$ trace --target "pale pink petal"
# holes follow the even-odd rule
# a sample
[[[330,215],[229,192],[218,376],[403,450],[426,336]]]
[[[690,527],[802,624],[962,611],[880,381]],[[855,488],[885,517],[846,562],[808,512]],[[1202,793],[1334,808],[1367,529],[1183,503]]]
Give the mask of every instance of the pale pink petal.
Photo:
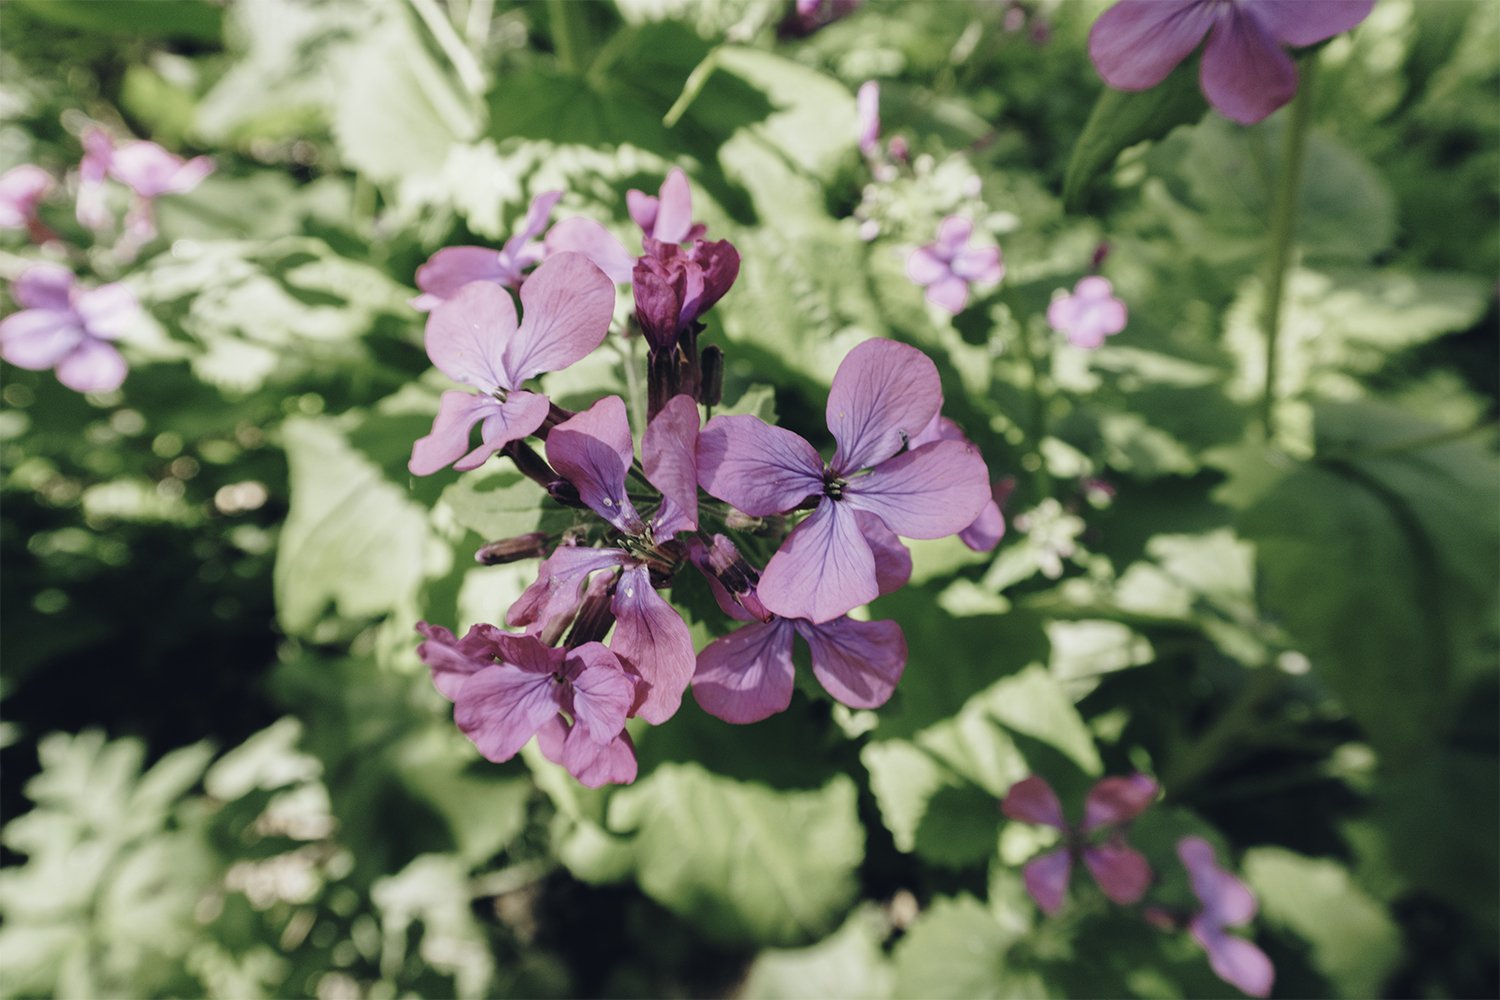
[[[870,709],[879,707],[888,701],[903,673],[907,657],[907,647],[901,627],[894,621],[859,621],[846,616],[818,625],[803,621],[795,622],[796,631],[809,643],[813,673],[824,688],[834,699],[851,708]]]
[[[1156,800],[1160,790],[1158,784],[1149,777],[1139,773],[1127,776],[1106,777],[1095,784],[1085,800],[1082,831],[1091,832],[1107,826],[1121,826],[1133,820]]]
[[[713,551],[697,537],[690,536],[685,540],[689,558],[703,576],[715,598],[716,602],[726,615],[738,621],[749,622],[763,619],[752,613],[734,596],[728,590],[718,578],[714,565],[716,559],[722,559],[726,564],[738,557],[738,551],[730,540],[721,534],[714,534],[713,539]]]
[[[77,315],[69,310],[29,309],[11,315],[0,321],[0,357],[14,365],[29,370],[49,370],[81,344],[86,337]]]
[[[633,744],[628,733],[623,732],[607,743],[596,742],[582,726],[570,725],[560,716],[546,722],[538,731],[538,745],[546,757],[567,769],[582,784],[593,789],[610,784],[629,784],[635,780],[638,771]]]
[[[478,280],[504,284],[505,271],[498,252],[490,248],[477,246],[457,246],[440,249],[416,270],[415,283],[424,294],[412,302],[432,303],[425,308],[431,308],[439,302],[452,298],[467,284]]]
[[[953,257],[972,235],[973,224],[970,219],[960,216],[947,216],[940,222],[937,235],[936,246],[940,254],[951,261]]]
[[[792,649],[793,630],[790,621],[778,619],[770,623],[753,622],[712,641],[698,655],[692,686],[695,699],[706,712],[726,722],[744,724],[760,721],[785,710],[790,705],[794,684]]]
[[[537,236],[545,229],[551,212],[564,193],[560,189],[540,193],[533,198],[521,225],[505,243],[503,247],[504,254],[513,261],[518,261],[526,244]]]
[[[859,511],[856,516],[859,527],[870,547],[874,557],[878,588],[881,595],[890,594],[904,587],[910,578],[913,565],[910,552],[895,534],[875,515]]]
[[[998,247],[991,246],[965,249],[956,255],[951,265],[951,270],[954,275],[971,283],[984,284],[998,283],[1003,277],[1004,269],[1001,251]]]
[[[629,189],[626,194],[627,210],[631,218],[646,236],[653,234],[659,207],[659,199],[637,189]]]
[[[831,467],[839,476],[877,465],[894,455],[938,413],[942,404],[941,382],[935,365],[921,350],[893,341],[873,338],[858,345],[843,359],[833,378],[826,406],[827,424],[838,445]]]
[[[500,405],[493,398],[460,391],[443,392],[431,432],[414,443],[408,469],[414,475],[423,476],[432,474],[452,464],[470,451],[470,434],[472,427]]]
[[[816,623],[827,622],[880,595],[873,554],[858,525],[854,511],[844,504],[824,498],[810,517],[799,523],[768,562],[756,591],[762,603],[771,611],[786,618],[804,618]]]
[[[197,188],[216,168],[216,162],[209,156],[199,156],[186,161],[169,177],[165,189],[160,193],[169,194],[178,194],[187,193]]]
[[[973,551],[986,552],[993,550],[1004,537],[1006,526],[1004,517],[998,504],[992,499],[970,525],[963,529],[958,536],[961,542]]]
[[[577,252],[588,258],[614,282],[622,284],[629,283],[635,263],[635,257],[599,223],[582,217],[569,217],[552,226],[545,239],[546,250],[549,257],[564,252]]]
[[[416,649],[418,657],[429,667],[435,688],[450,701],[454,701],[467,678],[485,667],[495,665],[495,647],[487,638],[486,630],[495,631],[492,625],[475,625],[463,639],[458,639],[446,628],[419,621],[415,628],[425,639]]]
[[[117,349],[107,342],[86,337],[75,349],[60,360],[55,369],[58,380],[67,387],[81,393],[113,391],[121,386],[128,372],[128,366],[124,358]]]
[[[425,333],[425,348],[434,365],[455,381],[488,392],[498,389],[517,389],[521,384],[507,375],[503,359],[506,346],[516,335],[517,325],[515,306],[510,294],[500,286],[486,281],[465,284],[451,299],[438,305],[428,317]]]
[[[11,229],[24,228],[35,215],[38,204],[55,185],[53,178],[43,168],[30,164],[22,164],[0,175],[0,228]]]
[[[1221,15],[1225,5],[1197,0],[1121,0],[1097,19],[1091,29],[1088,42],[1089,55],[1101,77],[1111,88],[1130,91],[1150,89],[1160,83],[1194,50]]]
[[[801,437],[782,428],[770,425],[752,415],[714,416],[698,436],[696,457],[699,481],[704,490],[754,518],[792,511],[805,499],[823,492],[823,463],[815,450]]]
[[[1010,788],[1001,805],[1003,814],[1014,820],[1066,830],[1067,826],[1059,800],[1050,785],[1041,776],[1033,775],[1018,782]]]
[[[960,441],[939,441],[891,458],[873,469],[868,475],[852,478],[843,489],[844,503],[877,516],[899,536],[920,539],[940,538],[961,531],[975,520],[992,497],[987,467],[972,444]]]
[[[1312,45],[1352,29],[1363,21],[1373,9],[1374,0],[1254,0],[1251,11],[1269,30],[1273,37],[1285,44],[1299,47]]]
[[[1029,894],[1046,915],[1053,916],[1062,909],[1071,874],[1071,857],[1065,849],[1059,849],[1034,858],[1023,866],[1023,881]]]
[[[935,283],[950,274],[948,262],[937,255],[932,248],[924,246],[913,251],[907,259],[907,275],[915,284],[926,286]]]
[[[572,710],[575,719],[595,742],[606,743],[612,741],[623,729],[630,709],[636,697],[636,683],[625,671],[615,654],[599,642],[591,642],[579,646],[568,653],[566,663],[568,680],[573,689]]]
[[[547,458],[557,472],[576,487],[583,502],[617,529],[628,534],[638,533],[644,526],[626,493],[626,475],[634,459],[634,449],[624,402],[617,396],[608,396],[553,428],[548,435],[546,445]]]
[[[1298,79],[1295,63],[1254,16],[1231,4],[1212,32],[1201,63],[1200,80],[1204,94],[1216,109],[1235,122],[1246,125],[1259,122],[1292,99],[1296,92]]]
[[[523,284],[520,293],[523,313],[520,329],[505,347],[504,362],[513,388],[543,372],[559,371],[586,357],[605,340],[614,312],[615,290],[609,278],[583,254],[560,253],[546,259]]]
[[[557,621],[571,617],[579,606],[583,589],[592,573],[629,562],[631,556],[619,549],[562,545],[538,567],[538,577],[507,610],[505,620],[509,626],[526,627],[528,634],[544,632]]]
[[[698,521],[696,450],[699,427],[698,407],[693,397],[676,394],[649,423],[644,433],[641,448],[643,468],[647,479],[662,492],[663,502],[654,520],[656,537],[660,540],[684,530],[696,529]]]
[[[1178,842],[1177,853],[1189,874],[1193,890],[1205,907],[1203,917],[1213,924],[1224,926],[1241,926],[1251,921],[1256,913],[1257,905],[1253,893],[1243,882],[1230,872],[1218,866],[1212,845],[1201,837],[1185,837]]]
[[[609,648],[650,686],[636,713],[653,724],[663,723],[676,712],[695,669],[695,656],[691,635],[680,615],[652,587],[648,569],[641,565],[626,565],[616,586],[612,606],[617,623]]]
[[[1223,929],[1200,917],[1191,922],[1189,928],[1192,937],[1203,947],[1209,958],[1211,968],[1221,980],[1254,997],[1268,997],[1274,984],[1274,967],[1268,956],[1258,947],[1250,941],[1225,933]]]
[[[454,718],[458,726],[488,760],[499,762],[510,759],[527,743],[542,725],[558,713],[561,687],[550,674],[533,672],[507,664],[488,667],[473,674],[462,685],[455,700]]]
[[[141,319],[141,311],[135,294],[129,287],[121,283],[111,283],[91,289],[75,291],[73,306],[83,321],[85,329],[94,337],[105,339],[117,339],[130,331]]]
[[[454,463],[454,468],[460,472],[477,468],[510,442],[523,439],[537,430],[547,417],[550,407],[547,397],[523,391],[510,392],[505,402],[496,405],[485,415],[481,430],[481,445]]]
[[[1086,866],[1107,898],[1120,905],[1131,905],[1140,900],[1150,884],[1152,872],[1144,856],[1120,840],[1111,840],[1085,849],[1083,857]]]
[[[872,156],[878,153],[881,122],[879,115],[879,85],[877,81],[872,80],[864,82],[857,91],[856,100],[856,109],[858,132],[858,147],[863,155]]]
[[[17,304],[27,309],[52,310],[67,310],[71,308],[71,292],[76,283],[76,278],[70,269],[57,264],[41,262],[26,267],[12,285],[12,294]]]
[[[665,243],[681,243],[687,238],[692,225],[692,203],[690,186],[685,173],[679,168],[673,168],[668,174],[659,190],[659,203],[650,236]]]
[[[957,276],[949,275],[928,286],[925,296],[928,301],[954,315],[961,313],[967,305],[969,294],[969,287],[967,282]]]

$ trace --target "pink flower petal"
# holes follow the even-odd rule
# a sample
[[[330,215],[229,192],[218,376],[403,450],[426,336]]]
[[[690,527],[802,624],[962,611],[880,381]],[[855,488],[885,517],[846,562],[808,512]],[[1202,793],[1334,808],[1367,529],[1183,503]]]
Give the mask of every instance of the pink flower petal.
[[[832,381],[826,407],[827,424],[838,446],[830,468],[842,476],[876,465],[896,454],[913,437],[922,431],[942,407],[942,385],[935,365],[921,350],[893,341],[873,338],[856,346],[842,361]]]
[[[128,372],[128,366],[124,358],[117,349],[107,342],[86,337],[75,349],[60,360],[55,369],[58,380],[67,387],[81,393],[113,391],[121,386]]]
[[[858,147],[863,155],[872,156],[879,152],[879,141],[881,124],[879,114],[879,83],[871,79],[860,86],[856,96],[856,109],[858,129]]]
[[[1350,30],[1362,22],[1373,9],[1374,0],[1254,0],[1252,12],[1279,42],[1294,46],[1309,46]]]
[[[1257,905],[1253,893],[1240,879],[1217,864],[1213,847],[1201,837],[1185,837],[1178,842],[1177,853],[1188,872],[1193,890],[1204,906],[1203,918],[1216,925],[1234,927],[1249,923],[1256,913]]]
[[[650,686],[636,713],[653,724],[663,723],[676,712],[695,670],[695,656],[691,635],[680,615],[652,587],[648,570],[643,565],[626,565],[616,586],[612,606],[616,619],[616,626],[610,645],[611,650]]]
[[[820,625],[803,621],[795,622],[797,632],[809,643],[813,673],[824,688],[834,699],[851,708],[868,709],[877,708],[888,701],[903,673],[907,657],[907,647],[901,627],[894,621],[860,621],[844,616]]]
[[[141,311],[135,293],[122,283],[111,283],[91,289],[75,291],[73,306],[83,321],[85,329],[94,337],[113,340],[125,335],[141,319]]]
[[[956,255],[951,265],[951,270],[954,275],[972,284],[992,284],[1000,282],[1005,274],[1001,250],[996,246],[966,248]]]
[[[1066,850],[1060,849],[1035,857],[1023,866],[1023,881],[1029,894],[1046,915],[1051,916],[1062,910],[1071,874],[1071,859]]]
[[[1254,15],[1237,6],[1230,5],[1211,34],[1201,63],[1200,82],[1205,95],[1213,106],[1231,120],[1246,125],[1259,122],[1292,99],[1296,92],[1298,80],[1295,63]]]
[[[428,317],[425,333],[425,345],[429,357],[436,367],[455,381],[488,392],[498,389],[518,389],[521,382],[508,376],[503,358],[507,344],[516,336],[517,321],[514,303],[506,290],[488,281],[465,284],[451,299],[438,305]]]
[[[684,530],[696,529],[698,522],[698,481],[696,465],[696,448],[700,421],[696,403],[690,396],[678,395],[671,398],[644,431],[641,450],[643,467],[647,479],[663,493],[663,501],[654,523],[657,539],[663,539]]]
[[[488,634],[496,631],[492,625],[476,624],[463,639],[458,639],[446,628],[419,621],[415,629],[426,638],[416,649],[418,657],[429,667],[435,688],[450,701],[454,701],[467,678],[482,669],[495,664],[495,647]]]
[[[605,340],[613,316],[615,293],[611,280],[583,254],[560,253],[546,259],[522,285],[520,296],[524,314],[520,328],[504,349],[504,365],[514,388],[541,373],[561,370],[587,356]]]
[[[611,784],[629,784],[635,780],[638,768],[631,739],[624,731],[607,743],[598,743],[579,725],[570,725],[559,715],[545,724],[538,730],[538,744],[544,755],[565,768],[585,787],[596,788]]]
[[[513,665],[506,664],[487,667],[470,676],[458,691],[454,714],[457,725],[487,759],[496,762],[508,760],[528,742],[542,724],[557,715],[560,686],[550,674],[532,672]]]
[[[30,164],[23,164],[6,171],[0,178],[0,229],[23,229],[35,215],[37,206],[56,184],[53,178],[43,168]]]
[[[511,441],[521,440],[537,430],[545,420],[550,408],[547,397],[523,391],[510,392],[505,402],[495,405],[484,417],[481,433],[481,444],[467,455],[455,461],[454,468],[460,472],[477,468]]]
[[[630,283],[636,258],[598,222],[580,217],[569,217],[552,226],[545,239],[546,251],[549,257],[565,252],[576,252],[585,256],[604,272],[613,282],[620,284]]]
[[[972,235],[973,224],[970,219],[960,216],[947,216],[940,222],[937,234],[936,246],[941,256],[951,262],[953,257]]]
[[[500,253],[490,248],[477,246],[455,246],[439,250],[417,269],[414,282],[424,294],[418,300],[435,303],[454,297],[460,289],[471,282],[482,281],[505,284],[506,270],[502,265]]]
[[[1006,528],[1004,516],[997,502],[992,499],[981,511],[974,521],[960,532],[958,536],[961,542],[975,552],[987,552],[993,550],[1004,537]]]
[[[566,660],[567,678],[573,689],[572,709],[575,719],[595,742],[606,743],[612,741],[622,731],[636,695],[636,682],[628,675],[613,652],[600,643],[590,641],[568,652]]]
[[[1083,857],[1086,866],[1105,895],[1119,905],[1130,905],[1140,900],[1151,882],[1152,872],[1144,856],[1120,840],[1112,840],[1086,848]]]
[[[653,226],[647,235],[666,243],[681,243],[686,239],[692,226],[692,207],[691,190],[685,173],[679,168],[673,168],[668,174],[659,190],[659,200]]]
[[[753,518],[791,511],[805,499],[823,491],[822,462],[816,451],[802,437],[749,415],[714,416],[699,434],[696,455],[699,483],[710,495],[726,501]]]
[[[545,632],[557,622],[572,617],[579,605],[583,589],[592,573],[629,562],[631,556],[619,549],[562,545],[538,567],[538,577],[507,610],[505,620],[511,627],[526,627],[528,634]]]
[[[449,466],[470,451],[470,433],[473,426],[500,405],[493,398],[460,391],[443,392],[431,432],[414,443],[408,469],[413,475],[422,476],[429,475]]]
[[[1192,937],[1203,947],[1209,958],[1211,968],[1219,978],[1250,996],[1268,997],[1274,984],[1275,973],[1272,962],[1261,949],[1248,940],[1227,934],[1220,928],[1200,917],[1193,920],[1189,927]]]
[[[972,444],[958,441],[939,441],[904,453],[881,463],[866,476],[851,479],[843,490],[845,504],[877,516],[899,536],[929,540],[955,534],[971,524],[992,498],[987,467]]]
[[[648,236],[652,234],[659,209],[659,199],[637,189],[629,189],[626,194],[627,210],[633,222]]]
[[[875,562],[875,568],[880,596],[890,594],[904,587],[910,578],[913,565],[910,552],[895,534],[875,515],[858,511],[856,517],[859,527],[871,549]]]
[[[698,656],[692,686],[695,699],[706,712],[726,722],[744,724],[760,721],[785,710],[790,705],[794,684],[792,649],[793,630],[790,621],[778,619],[770,623],[753,622],[710,642]]]
[[[1059,800],[1050,785],[1040,776],[1033,775],[1013,785],[1002,802],[1001,807],[1003,814],[1014,820],[1066,830],[1067,826]]]
[[[826,622],[876,598],[879,590],[872,551],[858,525],[854,510],[843,503],[824,498],[810,517],[800,522],[769,561],[756,590],[766,608],[782,617],[807,619],[815,623]]]
[[[548,435],[546,445],[547,458],[556,471],[576,487],[583,502],[622,532],[633,535],[643,529],[643,524],[626,493],[626,474],[634,459],[634,449],[624,402],[617,396],[608,396],[553,428]]]
[[[1224,5],[1200,0],[1121,0],[1097,19],[1091,29],[1088,43],[1089,55],[1100,75],[1109,86],[1118,90],[1135,91],[1148,89],[1160,83],[1194,50],[1221,15]]]
[[[12,295],[16,302],[25,309],[50,310],[67,310],[71,308],[71,292],[77,282],[72,271],[60,265],[44,262],[30,265],[22,272],[12,285]]]
[[[532,200],[522,224],[504,244],[503,253],[514,262],[519,262],[524,246],[544,230],[551,212],[564,193],[560,189],[537,194]]]
[[[961,313],[968,303],[969,293],[968,283],[961,278],[950,274],[928,286],[925,296],[928,301],[954,315]]]
[[[1084,808],[1084,818],[1081,830],[1091,832],[1107,826],[1120,826],[1133,820],[1156,800],[1160,790],[1156,782],[1142,773],[1126,776],[1107,777],[1096,783],[1086,797]]]
[[[52,368],[84,341],[86,335],[76,314],[69,310],[27,309],[0,320],[0,357],[14,365],[29,370],[44,370]]]
[[[907,275],[917,285],[928,286],[949,275],[948,262],[940,258],[931,247],[924,246],[913,251],[907,259]]]

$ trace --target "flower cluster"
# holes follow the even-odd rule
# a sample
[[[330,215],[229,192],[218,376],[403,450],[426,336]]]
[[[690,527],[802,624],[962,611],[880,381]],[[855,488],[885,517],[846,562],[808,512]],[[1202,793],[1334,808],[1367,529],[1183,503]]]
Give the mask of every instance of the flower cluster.
[[[906,584],[912,561],[900,537],[930,539],[958,533],[972,548],[993,548],[1005,527],[985,463],[957,426],[943,416],[937,367],[920,350],[887,340],[867,341],[850,352],[833,378],[825,417],[836,450],[827,460],[803,437],[748,414],[701,417],[719,403],[724,358],[718,345],[696,346],[706,312],[729,290],[739,271],[739,255],[727,241],[708,241],[693,215],[686,175],[674,169],[655,196],[631,191],[628,211],[642,232],[642,254],[633,258],[597,221],[570,218],[551,227],[534,271],[508,243],[506,275],[492,268],[457,289],[430,282],[422,290],[437,297],[426,323],[426,346],[433,365],[471,390],[444,393],[431,433],[414,443],[412,473],[474,469],[499,452],[575,516],[567,530],[493,542],[478,553],[484,563],[543,556],[536,580],[504,614],[507,631],[482,623],[462,637],[424,622],[419,652],[440,691],[455,703],[455,720],[486,758],[505,761],[536,735],[540,751],[589,785],[632,781],[636,769],[626,719],[662,724],[674,715],[689,689],[703,710],[733,724],[757,721],[789,707],[795,636],[809,645],[813,674],[833,698],[854,708],[876,708],[889,698],[905,666],[906,646],[898,624],[850,617],[855,608]],[[637,449],[625,400],[612,394],[573,414],[526,385],[538,375],[563,369],[591,353],[609,335],[616,282],[630,282],[635,305],[632,325],[648,343],[644,429]],[[701,574],[725,615],[739,626],[696,652],[687,624],[663,594],[681,571]],[[517,238],[534,240],[555,198],[541,197]],[[520,317],[506,285],[519,284]]]

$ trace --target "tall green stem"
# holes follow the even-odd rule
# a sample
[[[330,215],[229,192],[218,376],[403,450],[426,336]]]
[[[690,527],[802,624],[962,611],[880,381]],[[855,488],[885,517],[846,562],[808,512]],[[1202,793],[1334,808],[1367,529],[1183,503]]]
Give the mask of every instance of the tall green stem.
[[[579,73],[582,69],[579,46],[581,40],[574,29],[582,27],[574,23],[582,9],[582,0],[547,0],[548,21],[556,54],[564,69],[571,73]]]
[[[1042,360],[1033,342],[1030,326],[1013,300],[1004,298],[1020,329],[1020,345],[1030,373],[1030,395],[1031,411],[1025,432],[1037,467],[1033,476],[1039,499],[1051,495],[1051,481],[1042,447],[1048,432],[1047,428],[1050,403],[1050,387],[1044,384],[1042,369]]]
[[[1308,128],[1311,120],[1311,93],[1316,62],[1315,56],[1301,65],[1301,84],[1290,110],[1291,120],[1284,131],[1269,245],[1266,308],[1266,367],[1261,417],[1267,441],[1274,439],[1277,391],[1278,345],[1286,279],[1292,260],[1295,243],[1295,233]]]

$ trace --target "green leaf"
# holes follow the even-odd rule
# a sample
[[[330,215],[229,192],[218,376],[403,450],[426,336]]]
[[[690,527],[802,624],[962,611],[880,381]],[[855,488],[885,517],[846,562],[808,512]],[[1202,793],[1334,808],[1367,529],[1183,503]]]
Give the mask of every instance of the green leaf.
[[[1196,66],[1190,62],[1179,67],[1159,85],[1146,91],[1128,92],[1105,88],[1100,94],[1070,157],[1063,184],[1063,200],[1069,211],[1081,210],[1089,189],[1099,176],[1106,172],[1125,149],[1138,143],[1162,138],[1177,126],[1192,123],[1202,117],[1208,107],[1197,84]]]
[[[395,968],[405,961],[409,929],[418,922],[423,926],[417,953],[421,960],[439,971],[454,977],[455,996],[462,998],[486,997],[495,965],[490,944],[471,907],[467,872],[457,859],[444,855],[429,854],[416,858],[398,873],[377,880],[371,888],[371,898],[380,914],[383,932],[382,967]]]
[[[1296,933],[1310,944],[1312,962],[1342,997],[1368,997],[1386,994],[1386,980],[1401,961],[1401,933],[1382,906],[1353,883],[1346,868],[1331,859],[1305,857],[1283,849],[1267,847],[1248,850],[1243,861],[1244,876],[1259,898],[1261,918]]]
[[[290,635],[313,635],[330,603],[341,616],[360,618],[379,616],[412,601],[423,574],[424,547],[427,541],[426,512],[383,476],[380,469],[351,447],[333,420],[296,418],[285,422],[283,433],[289,466],[291,504],[277,553],[274,576],[278,621]]]
[[[728,943],[798,944],[816,939],[833,927],[856,893],[855,871],[864,857],[864,835],[856,813],[856,789],[849,777],[837,776],[818,790],[785,792],[715,776],[694,765],[664,765],[638,783],[617,793],[610,801],[609,827],[619,832],[636,832],[636,876],[644,893],[696,925],[709,937]]]
[[[137,0],[18,0],[28,12],[39,19],[64,27],[111,35],[174,39],[214,44],[220,41],[222,8],[206,0],[154,0],[144,3]]]
[[[748,1000],[798,1000],[814,997],[830,1000],[879,1000],[892,995],[893,976],[889,963],[881,948],[886,922],[882,914],[872,906],[854,911],[840,930],[815,945],[800,949],[769,949],[761,953],[752,966],[738,995]]]
[[[893,955],[896,977],[894,996],[965,1000],[1001,1000],[1005,998],[1038,998],[1052,995],[1038,975],[1014,961],[1009,949],[1014,937],[997,923],[989,909],[969,895],[938,899],[920,916],[897,945]]]

